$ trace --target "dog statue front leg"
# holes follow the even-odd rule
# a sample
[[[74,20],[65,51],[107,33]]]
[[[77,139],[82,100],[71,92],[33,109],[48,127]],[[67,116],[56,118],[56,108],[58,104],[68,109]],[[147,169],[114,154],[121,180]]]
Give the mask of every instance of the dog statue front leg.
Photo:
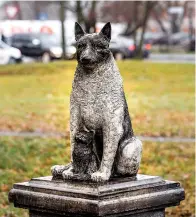
[[[71,179],[73,177],[74,173],[72,164],[73,160],[72,155],[74,147],[75,141],[76,130],[71,131],[73,130],[71,130],[70,134],[71,150],[71,160],[70,167],[68,169],[63,171],[62,173],[63,179]]]
[[[80,112],[79,107],[73,98],[74,97],[71,97],[71,101],[70,116],[70,133],[71,151],[71,163],[72,161],[73,163],[73,156],[72,158],[75,143],[75,139],[76,135],[79,130],[80,122]],[[74,174],[72,163],[71,164],[71,166],[68,170],[64,170],[62,174],[63,178],[66,179],[70,179],[72,178]]]
[[[70,112],[71,110],[70,119],[70,131],[71,149],[71,163],[72,161],[72,154],[74,146],[75,140],[75,136],[78,130],[79,126],[80,117],[79,108],[73,99],[72,97],[71,100],[71,107]],[[64,179],[70,179],[73,175],[73,170],[72,163],[67,164],[69,165],[56,165],[51,168],[51,170],[53,177],[58,176],[63,176]]]
[[[92,174],[91,177],[92,180],[98,182],[103,182],[109,180],[109,179],[111,175],[113,165],[116,154],[118,148],[118,144],[121,137],[122,132],[121,127],[117,126],[119,125],[117,123],[116,127],[112,126],[106,126],[105,129],[106,127],[103,137],[104,135],[103,142],[103,154],[102,158],[101,165],[98,171]]]

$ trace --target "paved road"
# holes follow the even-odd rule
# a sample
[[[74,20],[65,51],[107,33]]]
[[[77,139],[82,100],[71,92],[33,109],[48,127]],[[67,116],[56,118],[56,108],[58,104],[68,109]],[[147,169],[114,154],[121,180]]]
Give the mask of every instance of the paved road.
[[[28,57],[24,56],[22,60],[24,64],[25,63],[30,63],[35,62],[35,59]]]
[[[145,59],[145,61],[149,62],[153,62],[170,63],[189,63],[194,64],[195,62],[195,54],[164,54],[152,53],[148,59]],[[23,60],[24,63],[28,63],[35,62],[35,59],[27,57],[24,57]]]
[[[195,54],[177,54],[179,53],[173,54],[164,54],[152,53],[149,58],[144,61],[157,62],[168,63],[172,62],[170,63],[190,63],[194,64],[195,62]]]
[[[46,133],[38,132],[22,132],[4,131],[0,131],[0,137],[3,136],[20,137],[35,137],[50,138],[48,137],[57,138],[61,138],[65,137],[65,135],[61,133],[55,132]],[[141,141],[162,142],[160,143],[167,142],[172,142],[189,143],[193,143],[195,142],[195,138],[191,138],[173,137],[156,137],[142,136],[138,136],[139,139],[141,139]]]

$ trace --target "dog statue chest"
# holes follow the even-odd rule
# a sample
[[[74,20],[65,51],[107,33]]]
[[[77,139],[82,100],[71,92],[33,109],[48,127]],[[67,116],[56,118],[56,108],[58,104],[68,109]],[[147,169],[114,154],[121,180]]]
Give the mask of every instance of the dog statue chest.
[[[78,103],[80,108],[81,116],[87,127],[93,129],[99,128],[103,122],[104,117],[102,115],[104,114],[102,110],[103,110],[105,106],[104,104],[103,93],[101,85],[96,82],[84,82],[79,82],[77,86],[77,95]]]
[[[102,102],[103,96],[105,93],[106,92],[105,87],[108,84],[105,84],[103,78],[98,76],[92,77],[87,77],[78,79],[74,82],[73,89],[73,94],[77,96],[77,100],[80,105],[81,106],[90,105],[92,106],[93,104],[96,108],[97,104],[103,103]]]

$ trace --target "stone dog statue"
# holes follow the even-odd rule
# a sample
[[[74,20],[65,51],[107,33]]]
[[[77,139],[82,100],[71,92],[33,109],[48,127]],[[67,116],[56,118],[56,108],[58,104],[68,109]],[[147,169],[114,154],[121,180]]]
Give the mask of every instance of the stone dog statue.
[[[86,34],[77,22],[75,25],[75,34],[77,50],[77,58],[78,64],[73,83],[70,104],[70,123],[72,155],[72,161],[68,166],[60,165],[53,166],[51,169],[53,177],[61,176],[65,179],[74,179],[75,175],[83,179],[81,174],[85,174],[89,175],[89,179],[96,182],[101,182],[109,180],[112,176],[135,176],[138,171],[141,159],[142,145],[141,141],[137,138],[134,135],[123,88],[122,79],[112,54],[109,49],[109,45],[111,38],[111,26],[109,22],[103,27],[100,33]]]

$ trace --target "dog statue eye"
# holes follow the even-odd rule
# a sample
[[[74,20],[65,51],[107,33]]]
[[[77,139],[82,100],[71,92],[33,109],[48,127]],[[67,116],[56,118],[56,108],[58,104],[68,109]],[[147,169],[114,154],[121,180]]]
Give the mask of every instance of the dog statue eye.
[[[85,44],[78,44],[77,46],[79,49],[85,47]]]
[[[103,49],[106,48],[102,45],[97,45],[96,48],[99,49]]]

